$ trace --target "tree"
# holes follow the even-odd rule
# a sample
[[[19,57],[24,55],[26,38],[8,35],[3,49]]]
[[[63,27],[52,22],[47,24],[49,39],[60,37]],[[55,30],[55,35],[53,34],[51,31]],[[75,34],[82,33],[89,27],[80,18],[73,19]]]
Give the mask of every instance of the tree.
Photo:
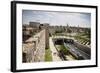
[[[67,32],[70,33],[72,32],[70,28],[67,28]]]

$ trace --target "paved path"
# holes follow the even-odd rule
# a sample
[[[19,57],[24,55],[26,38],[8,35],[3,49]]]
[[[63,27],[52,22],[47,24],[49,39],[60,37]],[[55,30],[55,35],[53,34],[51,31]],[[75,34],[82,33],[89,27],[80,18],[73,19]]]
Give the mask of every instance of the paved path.
[[[51,45],[49,45],[52,52],[52,60],[55,61],[61,61],[60,56],[59,58],[58,53],[56,49],[52,40],[52,37],[49,38],[49,44]]]
[[[76,59],[72,56],[72,55],[68,55],[66,56],[68,61],[71,61]]]

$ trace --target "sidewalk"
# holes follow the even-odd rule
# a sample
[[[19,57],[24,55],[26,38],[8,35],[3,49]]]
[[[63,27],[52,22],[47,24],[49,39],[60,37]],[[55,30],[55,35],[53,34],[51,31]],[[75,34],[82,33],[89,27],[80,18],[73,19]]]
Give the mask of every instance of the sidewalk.
[[[53,43],[52,38],[52,37],[49,38],[49,42],[50,46],[49,44],[52,54],[52,60],[55,61],[62,61],[58,55],[58,53]]]

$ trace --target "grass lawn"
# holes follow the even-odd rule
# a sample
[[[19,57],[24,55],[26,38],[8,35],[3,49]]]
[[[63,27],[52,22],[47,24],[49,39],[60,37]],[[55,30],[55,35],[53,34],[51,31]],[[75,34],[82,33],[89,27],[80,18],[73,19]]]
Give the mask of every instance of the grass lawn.
[[[66,56],[68,53],[68,48],[66,48],[63,44],[62,46],[61,44],[60,49]]]
[[[45,50],[45,61],[52,61],[52,57],[50,48],[49,48]]]

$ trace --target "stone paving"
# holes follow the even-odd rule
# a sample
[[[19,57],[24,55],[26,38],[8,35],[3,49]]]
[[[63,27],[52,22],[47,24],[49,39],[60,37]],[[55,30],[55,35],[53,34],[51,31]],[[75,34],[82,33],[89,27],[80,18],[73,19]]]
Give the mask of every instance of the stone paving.
[[[61,61],[61,59],[58,55],[58,53],[56,49],[52,40],[52,37],[50,37],[49,40],[49,46],[51,50],[52,54],[52,60],[55,61]]]

